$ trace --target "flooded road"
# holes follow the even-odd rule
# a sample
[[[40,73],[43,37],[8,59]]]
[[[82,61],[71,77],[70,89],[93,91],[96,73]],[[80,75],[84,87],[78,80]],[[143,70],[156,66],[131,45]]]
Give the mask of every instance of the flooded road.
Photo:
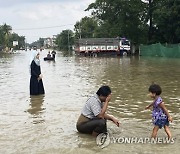
[[[40,54],[41,66],[45,91],[45,96],[29,96],[29,82],[30,78],[29,69],[29,62],[31,51],[21,51],[16,54],[4,54],[0,53],[0,90],[1,94],[0,101],[0,153],[39,153],[43,154],[56,153],[84,153],[88,154],[95,153],[106,153],[110,154],[123,153],[145,153],[149,154],[156,153],[179,153],[180,139],[180,84],[180,59],[150,58],[137,57],[127,58],[92,58],[69,56],[65,56],[60,52],[57,53],[55,62],[51,61],[43,61],[43,57],[49,52],[45,50]],[[163,91],[162,96],[170,113],[174,120],[170,125],[170,129],[173,135],[176,138],[174,144],[134,144],[112,143],[103,149],[97,146],[94,138],[90,136],[77,133],[76,126],[76,121],[87,98],[97,91],[101,85],[109,85],[112,90],[112,99],[109,105],[108,113],[112,114],[120,119],[121,124],[120,128],[116,127],[113,123],[108,122],[108,128],[111,134],[116,137],[150,137],[153,126],[151,122],[151,110],[143,110],[152,100],[147,97],[149,85],[153,82],[160,84]],[[158,137],[167,137],[162,128],[158,133]]]

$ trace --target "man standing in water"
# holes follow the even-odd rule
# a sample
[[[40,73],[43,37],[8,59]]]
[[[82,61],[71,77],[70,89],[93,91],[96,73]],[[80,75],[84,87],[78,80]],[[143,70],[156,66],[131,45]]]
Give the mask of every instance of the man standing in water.
[[[53,58],[55,59],[56,52],[53,50],[51,53]]]
[[[91,135],[96,136],[101,133],[106,133],[107,131],[106,120],[110,120],[116,124],[119,128],[119,121],[114,116],[106,114],[106,112],[109,102],[111,98],[111,91],[110,87],[106,86],[103,86],[99,88],[99,89],[96,93],[96,94],[90,97],[86,102],[86,103],[83,108],[80,116],[77,122],[77,126],[76,124],[77,129],[80,133],[93,134]]]

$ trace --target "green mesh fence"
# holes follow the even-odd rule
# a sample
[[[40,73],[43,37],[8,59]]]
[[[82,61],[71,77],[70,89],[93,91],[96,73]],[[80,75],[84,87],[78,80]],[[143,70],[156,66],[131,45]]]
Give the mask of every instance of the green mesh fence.
[[[162,57],[178,58],[180,58],[180,44],[176,44],[176,45],[169,44],[163,45],[159,43],[155,44],[149,45],[140,45],[140,55],[143,56]]]

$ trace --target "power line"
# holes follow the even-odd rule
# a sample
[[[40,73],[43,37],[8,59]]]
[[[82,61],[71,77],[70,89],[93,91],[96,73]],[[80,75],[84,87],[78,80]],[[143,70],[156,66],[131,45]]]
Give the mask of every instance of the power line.
[[[67,25],[53,26],[45,27],[31,28],[21,28],[23,29],[19,28],[20,29],[16,28],[18,29],[12,29],[16,31],[27,30],[33,30],[42,29],[46,29],[57,28],[71,25],[75,25],[73,24],[67,24]]]

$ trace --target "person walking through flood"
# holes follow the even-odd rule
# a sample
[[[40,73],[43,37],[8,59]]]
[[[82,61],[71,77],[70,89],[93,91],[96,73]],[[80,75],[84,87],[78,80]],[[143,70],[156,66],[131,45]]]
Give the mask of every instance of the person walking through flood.
[[[55,59],[56,52],[53,50],[51,53],[53,58]]]
[[[30,95],[34,95],[45,94],[44,88],[42,80],[42,76],[41,72],[40,61],[39,56],[40,56],[39,52],[35,51],[33,53],[33,57],[31,62],[30,69],[31,76],[30,81]]]
[[[152,133],[152,138],[156,138],[158,130],[164,127],[164,129],[169,139],[172,137],[171,132],[169,128],[169,122],[173,122],[171,121],[173,120],[168,111],[160,95],[162,91],[161,87],[160,86],[156,84],[152,84],[149,88],[149,95],[153,100],[153,102],[147,106],[146,107],[145,109],[151,109],[149,108],[153,107],[152,113],[152,117],[154,126]]]
[[[87,100],[83,108],[76,125],[77,130],[81,133],[90,134],[91,134],[94,136],[96,136],[101,133],[106,133],[107,131],[106,121],[109,120],[110,120],[116,124],[119,128],[119,121],[114,116],[106,114],[109,102],[111,99],[111,90],[109,86],[103,86],[99,88],[99,89],[96,93]]]

